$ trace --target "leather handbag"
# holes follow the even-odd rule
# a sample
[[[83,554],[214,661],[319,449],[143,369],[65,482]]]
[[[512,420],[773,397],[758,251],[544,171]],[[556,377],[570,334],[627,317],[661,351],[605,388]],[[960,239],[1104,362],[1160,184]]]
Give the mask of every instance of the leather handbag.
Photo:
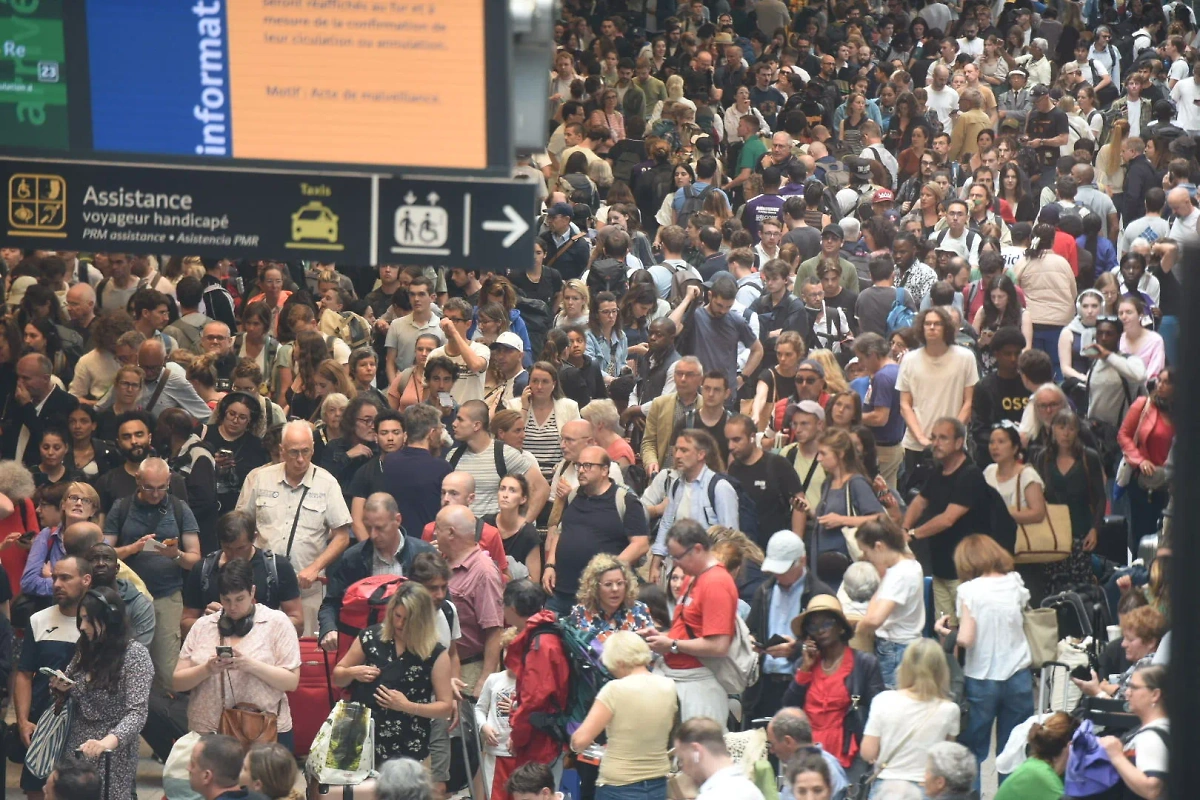
[[[1072,530],[1069,507],[1065,505],[1047,503],[1045,517],[1040,523],[1019,524],[1017,530],[1014,555],[1014,561],[1018,564],[1053,563],[1064,560],[1071,554],[1073,545]],[[1020,473],[1017,474],[1016,509],[1021,510],[1023,492]]]
[[[278,712],[282,706],[282,698],[276,713],[265,711],[250,703],[237,703],[235,696],[233,707],[225,707],[225,680],[221,681],[222,712],[217,733],[235,738],[246,748],[257,742],[268,743],[277,741],[278,735],[277,725],[278,721]],[[233,693],[232,681],[226,672],[226,678],[230,684],[230,693]]]

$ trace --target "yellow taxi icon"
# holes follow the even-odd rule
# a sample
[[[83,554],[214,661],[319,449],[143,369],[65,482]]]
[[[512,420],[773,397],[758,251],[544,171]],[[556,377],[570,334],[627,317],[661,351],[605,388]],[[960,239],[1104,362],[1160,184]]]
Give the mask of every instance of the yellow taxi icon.
[[[339,231],[339,217],[330,209],[319,201],[314,200],[307,203],[291,215],[292,229],[292,236],[294,240],[323,240],[333,243],[337,243]]]

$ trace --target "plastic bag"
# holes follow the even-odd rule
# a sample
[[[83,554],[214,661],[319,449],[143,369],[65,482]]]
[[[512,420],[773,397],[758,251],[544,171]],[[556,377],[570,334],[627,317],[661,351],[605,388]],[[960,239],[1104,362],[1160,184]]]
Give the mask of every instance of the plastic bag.
[[[333,785],[357,785],[374,774],[374,724],[370,709],[360,703],[339,701],[316,735],[306,763],[306,772],[319,783]]]

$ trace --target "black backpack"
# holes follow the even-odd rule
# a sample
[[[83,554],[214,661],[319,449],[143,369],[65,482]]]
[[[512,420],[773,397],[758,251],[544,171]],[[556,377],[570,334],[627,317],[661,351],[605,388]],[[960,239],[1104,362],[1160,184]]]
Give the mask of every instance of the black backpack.
[[[738,523],[739,530],[753,540],[757,541],[758,535],[758,522],[757,505],[754,499],[747,493],[739,480],[723,472],[716,472],[708,485],[707,495],[710,507],[715,511],[716,507],[716,487],[719,482],[725,481],[734,489],[737,495],[739,516]],[[684,481],[680,480],[675,483],[671,490],[673,495],[679,492]]]
[[[624,261],[605,257],[594,262],[588,272],[587,287],[593,302],[600,292],[610,292],[615,295],[618,302],[622,299],[627,290],[627,267]]]
[[[504,442],[497,438],[493,443],[494,459],[496,472],[499,480],[503,479],[507,473],[507,468],[503,452]],[[456,469],[459,462],[467,450],[469,445],[461,444],[452,450],[447,460],[452,469]]]
[[[534,298],[518,297],[516,308],[525,323],[532,350],[532,355],[536,359],[542,351],[548,333],[552,326],[552,315],[548,306],[544,301]]]
[[[677,215],[678,224],[685,224],[692,214],[702,211],[706,199],[716,188],[711,183],[698,191],[693,184],[683,188],[683,204]]]
[[[278,592],[279,582],[276,555],[269,549],[261,550],[266,565],[267,579],[267,588],[265,597],[255,599],[270,608],[278,608]],[[203,559],[201,569],[201,586],[202,598],[207,596],[221,554],[219,550],[210,553]]]

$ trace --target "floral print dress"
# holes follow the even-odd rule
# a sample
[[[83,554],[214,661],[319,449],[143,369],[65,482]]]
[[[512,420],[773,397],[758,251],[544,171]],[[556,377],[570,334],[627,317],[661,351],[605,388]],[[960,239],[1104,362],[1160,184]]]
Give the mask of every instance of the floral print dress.
[[[149,690],[155,672],[147,647],[136,641],[130,641],[126,649],[120,681],[115,689],[92,687],[90,674],[79,672],[77,659],[65,672],[75,683],[71,690],[71,697],[76,706],[65,752],[74,753],[85,741],[102,739],[111,733],[117,736],[119,743],[111,757],[110,771],[111,791],[104,789],[103,757],[94,761],[102,784],[100,796],[114,800],[133,797],[138,761],[138,750],[141,731],[147,719]]]
[[[381,686],[400,691],[413,703],[426,704],[436,701],[432,678],[434,663],[446,649],[438,643],[428,659],[422,659],[410,650],[398,655],[394,643],[382,640],[382,623],[366,628],[360,635],[359,640],[366,657],[365,664],[380,668],[380,676],[372,683],[355,682],[352,692],[352,699],[371,708],[375,726],[376,764],[400,756],[420,761],[428,756],[432,719],[379,707],[374,698],[375,690]]]

